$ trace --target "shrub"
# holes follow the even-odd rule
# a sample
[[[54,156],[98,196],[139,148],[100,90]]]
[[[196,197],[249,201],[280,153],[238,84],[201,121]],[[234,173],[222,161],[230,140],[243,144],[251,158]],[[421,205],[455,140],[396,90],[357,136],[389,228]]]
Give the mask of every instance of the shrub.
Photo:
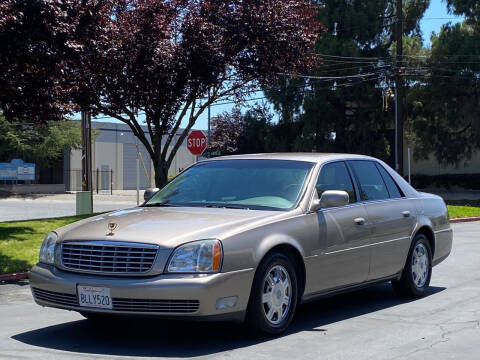
[[[422,189],[429,188],[442,188],[449,189],[455,187],[472,190],[480,190],[480,173],[476,173],[474,174],[453,174],[431,175],[418,174],[412,175],[412,185],[416,188]]]

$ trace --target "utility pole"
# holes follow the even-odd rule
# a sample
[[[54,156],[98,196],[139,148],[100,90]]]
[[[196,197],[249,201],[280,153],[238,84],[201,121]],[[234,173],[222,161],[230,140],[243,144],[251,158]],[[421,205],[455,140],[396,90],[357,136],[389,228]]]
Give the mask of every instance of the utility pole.
[[[395,79],[396,86],[395,87],[395,169],[399,174],[403,176],[403,158],[404,122],[404,98],[405,94],[404,91],[402,73],[401,69],[403,66],[403,0],[396,0],[396,46],[395,72],[396,70]]]
[[[209,103],[208,108],[208,127],[207,142],[208,146],[210,144],[211,128],[211,113],[210,96],[210,88],[209,90],[209,94],[208,99]]]
[[[91,141],[92,137],[91,126],[91,115],[89,111],[85,110],[81,112],[81,119],[82,141],[82,191],[90,191],[90,206],[93,213],[93,198],[92,175],[92,146]]]
[[[137,206],[141,205],[140,204],[140,198],[139,194],[140,188],[140,174],[139,161],[139,157],[140,153],[138,140],[137,139],[135,144],[137,152],[136,165],[136,196]]]

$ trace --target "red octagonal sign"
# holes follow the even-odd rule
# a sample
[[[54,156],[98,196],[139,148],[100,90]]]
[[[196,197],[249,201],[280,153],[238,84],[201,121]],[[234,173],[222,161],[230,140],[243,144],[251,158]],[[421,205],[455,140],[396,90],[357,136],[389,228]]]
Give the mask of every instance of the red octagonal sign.
[[[207,146],[207,138],[202,131],[198,130],[193,130],[189,135],[187,138],[187,147],[192,154],[195,155],[199,156],[203,154]]]

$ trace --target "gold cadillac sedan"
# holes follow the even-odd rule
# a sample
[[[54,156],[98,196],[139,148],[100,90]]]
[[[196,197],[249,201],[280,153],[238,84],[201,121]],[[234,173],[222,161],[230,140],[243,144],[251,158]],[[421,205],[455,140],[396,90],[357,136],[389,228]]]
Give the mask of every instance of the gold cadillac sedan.
[[[47,235],[40,250],[40,261],[31,271],[30,280],[33,296],[39,305],[77,311],[90,320],[102,321],[116,315],[145,315],[169,318],[246,321],[256,334],[279,334],[289,327],[298,304],[364,286],[389,281],[398,295],[409,297],[421,297],[429,286],[432,268],[448,256],[452,247],[452,232],[445,203],[439,196],[418,192],[383,162],[373,158],[357,155],[308,153],[304,154],[267,154],[223,157],[197,163],[179,175],[139,207],[89,218],[56,230]]]

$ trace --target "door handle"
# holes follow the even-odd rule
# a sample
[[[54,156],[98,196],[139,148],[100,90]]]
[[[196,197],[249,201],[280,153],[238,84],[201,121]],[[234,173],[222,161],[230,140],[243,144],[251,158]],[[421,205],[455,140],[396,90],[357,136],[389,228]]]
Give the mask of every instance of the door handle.
[[[409,217],[410,215],[410,211],[406,211],[402,212],[403,217]]]
[[[365,219],[361,217],[357,218],[355,218],[354,221],[357,225],[364,225],[365,223]]]

